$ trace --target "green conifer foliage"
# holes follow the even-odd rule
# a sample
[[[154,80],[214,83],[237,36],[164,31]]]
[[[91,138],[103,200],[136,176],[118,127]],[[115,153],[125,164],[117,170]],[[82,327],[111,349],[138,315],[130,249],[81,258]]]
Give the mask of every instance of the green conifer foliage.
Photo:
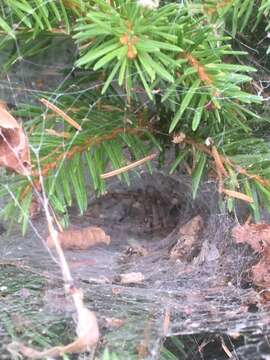
[[[85,84],[93,84],[88,91],[62,92],[46,99],[75,121],[81,130],[64,120],[60,113],[45,107],[38,93],[35,105],[21,104],[11,111],[14,116],[23,120],[23,125],[31,145],[32,176],[28,177],[7,173],[2,176],[0,196],[13,195],[2,213],[7,218],[17,213],[25,231],[34,198],[44,190],[52,208],[62,220],[68,222],[68,208],[75,199],[82,214],[87,207],[89,191],[95,191],[98,196],[106,191],[106,181],[101,175],[109,169],[119,169],[154,152],[164,153],[168,148],[175,148],[175,158],[170,165],[170,173],[188,172],[192,179],[192,191],[195,198],[202,179],[211,178],[216,180],[221,197],[231,211],[234,207],[236,199],[247,202],[258,219],[261,204],[270,210],[270,150],[266,131],[269,123],[265,94],[256,87],[257,71],[261,71],[260,61],[250,60],[241,44],[261,40],[257,49],[264,61],[264,66],[269,65],[270,0],[191,0],[175,1],[132,0],[3,0],[0,6],[0,51],[13,44],[19,44],[21,57],[26,58],[45,51],[50,45],[51,38],[61,35],[72,39],[77,48],[77,55],[73,66],[86,74],[78,79],[70,79],[66,86],[85,89]],[[8,72],[20,59],[15,50],[14,54],[1,64],[1,74]],[[123,172],[117,176],[129,184],[129,172]],[[66,135],[61,137],[52,136],[52,132],[60,129]],[[148,168],[151,172],[151,163],[147,162]],[[91,178],[91,188],[87,185]]]

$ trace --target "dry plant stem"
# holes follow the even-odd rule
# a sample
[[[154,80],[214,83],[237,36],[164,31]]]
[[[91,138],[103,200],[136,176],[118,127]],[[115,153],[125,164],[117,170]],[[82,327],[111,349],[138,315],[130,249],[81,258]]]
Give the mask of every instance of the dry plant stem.
[[[49,221],[47,215],[48,214],[46,214],[50,236],[56,250],[57,254],[59,258],[61,268],[64,282],[65,283],[66,291],[69,292],[69,287],[73,287],[74,286],[73,281],[67,262],[65,258],[64,253],[60,245],[58,238],[58,233],[54,228],[52,223],[52,219],[49,213]],[[46,210],[45,208],[45,212],[48,211],[48,206]]]
[[[77,313],[78,320],[76,329],[77,337],[73,342],[65,346],[57,346],[43,351],[39,351],[19,343],[13,343],[8,346],[8,350],[13,354],[18,353],[33,359],[41,359],[47,357],[57,357],[67,353],[77,353],[86,351],[96,347],[99,337],[99,330],[97,320],[95,314],[86,308],[83,301],[83,295],[82,291],[74,286],[74,281],[71,275],[68,264],[58,238],[58,234],[53,225],[53,221],[50,214],[48,200],[45,195],[43,182],[40,176],[40,181],[44,199],[44,208],[49,232],[58,256],[64,282],[66,293],[72,296]]]
[[[223,338],[223,337],[220,338],[221,342],[222,348],[228,357],[228,358],[232,359],[233,358],[233,354],[232,353],[229,349],[225,343],[224,339]]]
[[[78,130],[81,131],[82,129],[80,125],[63,111],[53,104],[51,103],[47,100],[42,98],[43,99],[40,99],[41,102],[53,111],[59,115],[72,126]]]
[[[163,335],[165,338],[168,334],[168,333],[171,317],[171,311],[169,306],[167,306],[165,310],[165,312],[164,316],[162,329],[163,331]]]
[[[139,166],[140,165],[155,158],[157,155],[158,154],[154,153],[143,158],[128,165],[120,168],[116,170],[100,175],[101,179],[104,179],[115,176]]]
[[[66,132],[57,132],[56,130],[52,129],[46,129],[46,131],[45,129],[46,133],[52,136],[53,136],[66,139],[70,138],[70,134]]]
[[[254,202],[253,198],[240,192],[223,188],[222,187],[221,192],[230,197],[236,198],[237,199],[242,200],[248,203],[252,203]]]

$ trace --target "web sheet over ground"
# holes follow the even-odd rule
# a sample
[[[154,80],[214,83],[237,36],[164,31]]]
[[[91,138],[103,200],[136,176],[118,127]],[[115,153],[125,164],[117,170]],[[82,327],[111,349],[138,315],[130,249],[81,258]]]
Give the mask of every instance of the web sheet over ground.
[[[101,245],[88,250],[66,251],[66,256],[77,284],[84,289],[88,307],[97,313],[102,332],[102,339],[98,351],[102,353],[102,349],[106,347],[118,354],[122,358],[158,359],[165,335],[210,333],[227,334],[236,337],[244,335],[247,343],[243,348],[235,349],[235,359],[258,359],[263,355],[262,348],[268,353],[267,340],[270,322],[269,309],[260,304],[258,295],[248,282],[248,277],[245,271],[253,259],[247,248],[233,244],[229,231],[234,221],[227,215],[217,212],[217,199],[213,184],[205,184],[196,202],[192,201],[187,179],[177,180],[155,173],[155,184],[149,175],[143,175],[141,179],[134,179],[130,189],[116,182],[112,183],[106,196],[94,202],[84,217],[78,217],[75,210],[72,219],[73,226],[82,227],[90,224],[99,225],[111,236],[112,241],[110,246]],[[59,269],[42,244],[40,237],[45,237],[47,233],[46,222],[42,218],[35,224],[35,231],[31,230],[24,239],[18,231],[8,236],[2,235],[0,260],[1,276],[1,342],[3,347],[11,340],[10,336],[24,341],[31,340],[43,347],[46,338],[51,344],[57,339],[64,343],[72,330],[71,318],[74,308],[64,297]],[[159,240],[164,239],[164,231],[169,231],[167,240],[175,238],[175,230],[170,230],[178,218],[176,227],[199,213],[207,220],[201,240],[201,252],[190,262],[176,262],[169,259],[167,246]],[[147,220],[142,228],[142,214],[146,205],[147,193],[151,186],[151,195],[171,205],[170,200],[174,199],[170,218],[163,229],[154,231],[147,228]],[[136,284],[119,284],[119,274],[139,272],[144,275],[144,280]],[[138,245],[150,248],[156,244],[163,245],[163,249],[144,256],[135,253],[131,254],[127,249]],[[121,320],[119,327],[110,327],[107,320],[112,318]],[[123,199],[125,193],[125,200],[119,203],[119,195]],[[148,216],[152,215],[147,208]]]
[[[83,287],[89,308],[96,312],[101,328],[103,337],[98,352],[102,353],[105,347],[118,354],[120,358],[141,358],[158,359],[164,336],[212,333],[227,334],[236,337],[243,335],[245,344],[231,352],[235,359],[269,359],[270,347],[268,343],[270,317],[268,308],[260,304],[258,294],[248,281],[247,267],[254,259],[248,248],[234,245],[229,234],[236,218],[220,212],[217,204],[217,198],[213,184],[206,184],[195,202],[191,198],[190,188],[185,178],[169,178],[163,174],[134,178],[130,189],[114,181],[109,187],[109,194],[97,201],[91,199],[89,212],[80,218],[73,209],[72,224],[78,227],[94,224],[102,227],[113,238],[110,246],[99,246],[87,251],[67,251],[66,255],[78,285]],[[26,237],[22,238],[20,229],[9,234],[3,233],[0,240],[0,293],[2,314],[0,324],[1,359],[9,359],[10,355],[5,352],[5,345],[12,340],[31,341],[42,348],[70,341],[74,334],[72,318],[74,309],[63,295],[62,278],[57,264],[41,242],[47,235],[46,220],[41,218],[33,223]],[[62,94],[62,86],[72,73],[71,65],[75,50],[69,41],[59,38],[46,57],[42,55],[34,60],[24,59],[16,64],[12,73],[0,81],[0,98],[15,106],[21,103],[32,103],[37,93],[44,93],[51,96],[52,102]],[[130,254],[129,249],[142,244],[146,247],[167,237],[173,240],[178,227],[200,212],[207,220],[201,242],[200,252],[193,262],[175,262],[168,258],[169,247],[165,244],[159,252],[146,255]],[[171,211],[170,218],[154,231],[148,228],[148,218],[155,217],[156,209],[161,208],[154,200],[159,199],[163,208],[166,204]],[[138,284],[119,284],[119,274],[138,272],[144,274],[144,280]],[[111,328],[108,324],[107,318],[123,320],[121,326]],[[269,77],[260,81],[263,88],[269,87]],[[162,219],[162,212],[157,218],[156,226]],[[16,55],[21,56],[19,43]],[[149,186],[154,195],[149,197]],[[84,92],[92,89],[91,85]]]

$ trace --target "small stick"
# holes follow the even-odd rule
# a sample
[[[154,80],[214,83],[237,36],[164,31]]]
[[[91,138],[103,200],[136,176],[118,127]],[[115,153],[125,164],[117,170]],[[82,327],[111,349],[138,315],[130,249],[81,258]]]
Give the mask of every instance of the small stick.
[[[163,336],[166,337],[168,333],[170,323],[171,313],[169,305],[168,307],[166,307],[164,316],[163,325]]]
[[[231,352],[226,345],[223,338],[221,336],[221,344],[222,348],[228,357],[231,359],[233,358],[233,356]]]
[[[100,179],[104,179],[115,176],[132,169],[150,160],[154,159],[157,155],[156,153],[153,153],[141,159],[130,164],[113,171],[106,173],[100,175]]]
[[[76,128],[77,130],[81,131],[82,129],[80,125],[63,111],[53,104],[47,100],[43,98],[39,100],[41,101],[41,102],[53,111],[59,115],[65,120],[72,126]]]

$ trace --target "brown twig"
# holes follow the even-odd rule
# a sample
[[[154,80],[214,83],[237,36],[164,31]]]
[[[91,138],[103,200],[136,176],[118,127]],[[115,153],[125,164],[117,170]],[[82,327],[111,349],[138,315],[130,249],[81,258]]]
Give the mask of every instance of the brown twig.
[[[151,160],[155,158],[158,155],[155,153],[153,153],[139,160],[129,164],[125,166],[115,170],[105,173],[100,175],[100,178],[103,179],[109,178],[120,174],[130,170],[141,165],[146,162]]]
[[[230,197],[231,197],[242,200],[248,203],[252,203],[254,202],[253,198],[243,193],[236,191],[223,188],[221,188],[220,192],[221,192]]]
[[[41,102],[53,111],[59,115],[72,126],[78,130],[81,131],[82,129],[80,125],[63,111],[60,109],[58,107],[47,100],[43,98],[39,100]]]

